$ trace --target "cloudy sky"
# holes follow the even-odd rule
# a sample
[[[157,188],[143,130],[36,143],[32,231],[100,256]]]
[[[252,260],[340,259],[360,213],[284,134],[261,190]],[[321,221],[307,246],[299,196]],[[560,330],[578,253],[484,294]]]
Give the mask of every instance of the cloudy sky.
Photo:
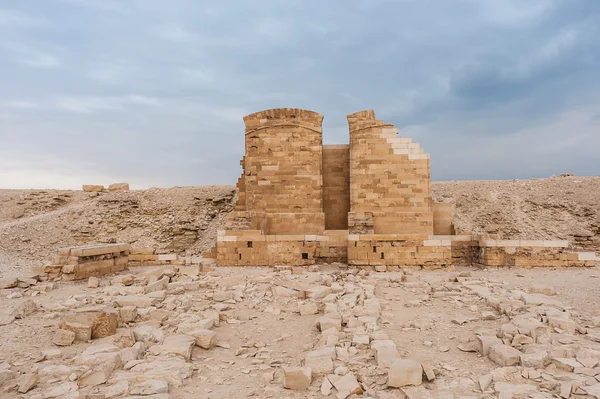
[[[243,115],[272,107],[300,107],[324,114],[324,143],[348,143],[346,114],[365,109],[375,109],[377,117],[400,127],[402,136],[414,137],[432,156],[432,179],[437,180],[530,178],[570,172],[580,175],[600,175],[600,0],[319,0],[253,1],[146,0],[0,0],[0,188],[78,188],[84,183],[130,182],[133,188],[182,185],[234,184],[241,171],[238,161],[243,154]]]

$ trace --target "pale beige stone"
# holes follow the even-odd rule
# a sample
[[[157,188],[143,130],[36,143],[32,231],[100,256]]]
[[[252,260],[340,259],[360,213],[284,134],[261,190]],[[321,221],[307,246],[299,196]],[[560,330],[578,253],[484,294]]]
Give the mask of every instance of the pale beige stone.
[[[21,393],[26,393],[37,385],[39,381],[39,377],[37,373],[29,373],[31,374],[26,374],[20,377],[18,384],[18,392]]]
[[[423,360],[421,363],[422,369],[423,369],[423,373],[428,381],[432,381],[436,378],[435,374],[431,361],[427,360]]]
[[[92,322],[82,322],[75,320],[65,320],[59,324],[59,329],[71,331],[75,333],[75,340],[84,342],[92,339]]]
[[[195,345],[200,347],[204,349],[209,349],[215,346],[217,340],[215,332],[210,330],[204,329],[196,329],[188,334],[193,337],[195,341]]]
[[[195,343],[195,339],[191,336],[179,334],[180,335],[170,335],[166,337],[161,345],[156,345],[149,348],[149,352],[154,355],[167,354],[171,354],[183,357],[184,359],[189,360],[191,357],[192,349]]]
[[[420,362],[416,361],[416,360],[396,358],[389,367],[387,385],[393,387],[401,387],[409,385],[422,385],[422,378],[423,370]]]
[[[108,190],[111,191],[128,191],[129,189],[129,184],[127,183],[113,183],[108,186]]]
[[[283,367],[284,379],[283,387],[287,389],[298,390],[306,390],[311,385],[312,379],[312,372],[310,367]]]
[[[83,191],[88,192],[100,192],[104,191],[104,186],[102,185],[83,185],[82,188]]]
[[[320,376],[332,373],[334,369],[333,361],[335,357],[335,347],[324,347],[316,350],[311,351],[307,353],[305,357],[304,366],[309,367],[312,371],[313,378],[314,377]]]
[[[520,358],[522,353],[516,349],[504,344],[495,344],[490,348],[488,356],[494,362],[501,366],[512,366],[520,364]]]
[[[299,305],[299,310],[301,315],[304,316],[309,315],[313,315],[318,313],[318,308],[316,303],[311,301],[307,302]]]
[[[338,379],[333,382],[333,386],[338,390],[338,397],[343,399],[350,395],[355,394],[361,394],[363,391],[356,378],[353,373],[347,373],[342,377]]]
[[[76,336],[75,332],[68,330],[59,329],[54,333],[52,341],[55,345],[60,346],[67,346],[71,345],[74,341]]]
[[[377,362],[379,367],[388,367],[392,364],[393,360],[399,356],[396,345],[393,341],[389,340],[375,340],[370,343],[371,348],[375,350],[375,358]]]
[[[124,323],[134,322],[137,316],[137,308],[134,306],[125,306],[120,308],[119,309],[119,316],[121,320]]]

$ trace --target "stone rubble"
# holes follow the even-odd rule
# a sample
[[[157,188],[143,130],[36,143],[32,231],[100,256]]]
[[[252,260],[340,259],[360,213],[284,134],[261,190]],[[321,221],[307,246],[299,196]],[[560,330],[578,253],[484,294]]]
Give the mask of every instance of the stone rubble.
[[[445,399],[540,398],[600,399],[600,326],[597,320],[586,319],[563,304],[552,289],[539,286],[526,294],[502,282],[458,274],[444,281],[424,282],[408,270],[392,274],[374,273],[354,268],[344,268],[326,273],[318,271],[305,273],[284,268],[250,279],[239,276],[222,277],[211,272],[195,275],[181,274],[177,265],[128,271],[124,274],[98,278],[97,283],[83,282],[80,292],[58,303],[35,298],[45,294],[32,288],[44,281],[21,287],[7,284],[27,298],[18,298],[8,311],[17,322],[32,317],[46,317],[53,328],[53,348],[41,348],[29,369],[0,362],[0,386],[5,393],[20,393],[29,398],[170,398],[173,389],[185,389],[191,378],[206,381],[208,373],[217,373],[222,367],[212,353],[216,350],[230,351],[240,362],[226,365],[254,377],[261,387],[254,394],[259,397],[292,397],[296,391],[336,398],[381,398],[392,397]],[[466,355],[485,360],[487,367],[481,374],[473,373],[469,378],[461,377],[457,365],[419,357],[414,349],[398,347],[386,329],[394,315],[389,312],[396,299],[380,296],[379,290],[387,285],[410,292],[420,299],[403,302],[405,307],[425,307],[436,301],[453,301],[459,311],[447,322],[465,333],[455,338],[456,349],[436,345],[426,333],[431,327],[421,320],[411,320],[402,329],[421,331],[421,341],[438,350],[458,350]],[[312,320],[311,344],[304,346],[301,357],[278,353],[268,343],[246,340],[237,348],[220,339],[219,332],[253,320],[235,310],[240,303],[252,304],[253,308],[284,320],[292,316]],[[486,328],[470,329],[476,320],[484,321]],[[65,355],[70,346],[77,349],[74,355]],[[290,334],[282,334],[278,341],[288,339]],[[212,375],[211,382],[225,383]]]

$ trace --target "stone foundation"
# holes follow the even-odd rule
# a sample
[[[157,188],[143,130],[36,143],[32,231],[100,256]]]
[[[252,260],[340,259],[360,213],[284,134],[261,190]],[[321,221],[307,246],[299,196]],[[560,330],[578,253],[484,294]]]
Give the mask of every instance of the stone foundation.
[[[44,267],[44,272],[48,274],[48,279],[54,279],[60,277],[64,280],[75,280],[106,275],[123,270],[127,267],[131,248],[128,244],[100,244],[86,246],[65,248],[59,249],[58,254],[53,260],[51,264]]]

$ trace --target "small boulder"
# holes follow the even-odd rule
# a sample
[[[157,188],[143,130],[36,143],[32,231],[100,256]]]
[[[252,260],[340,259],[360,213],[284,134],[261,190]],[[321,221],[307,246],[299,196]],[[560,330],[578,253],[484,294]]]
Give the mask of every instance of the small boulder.
[[[188,333],[193,337],[195,341],[195,345],[200,347],[204,349],[209,349],[213,347],[216,343],[216,333],[213,331],[205,329],[198,329]]]
[[[423,371],[421,363],[415,360],[397,358],[392,363],[388,372],[388,380],[387,385],[393,387],[402,387],[410,385],[422,385],[422,379]]]
[[[72,345],[74,341],[76,336],[75,332],[68,330],[58,329],[55,333],[52,340],[53,343],[58,346],[67,346]]]
[[[283,367],[284,377],[284,388],[288,389],[297,390],[304,390],[308,389],[311,384],[312,380],[312,372],[310,367]]]

